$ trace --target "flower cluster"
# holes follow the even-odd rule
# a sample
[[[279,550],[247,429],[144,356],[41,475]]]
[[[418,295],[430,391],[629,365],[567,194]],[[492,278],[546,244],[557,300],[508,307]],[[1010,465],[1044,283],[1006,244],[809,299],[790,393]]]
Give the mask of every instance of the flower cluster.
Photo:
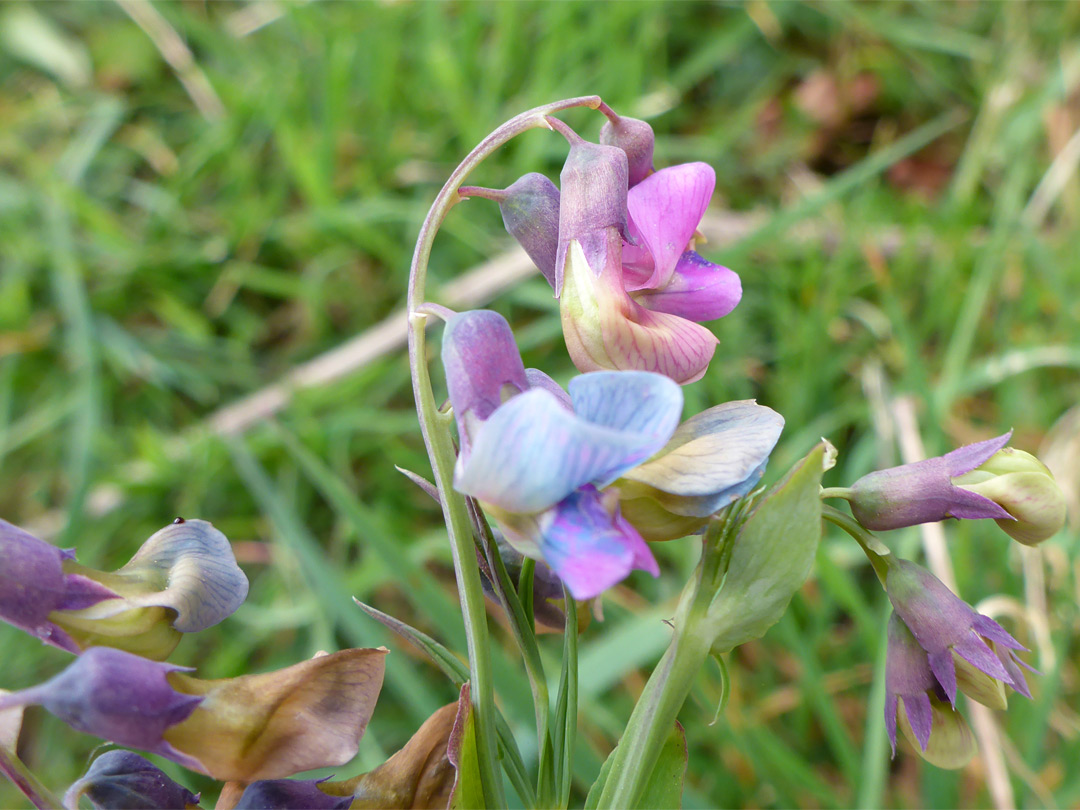
[[[570,148],[558,182],[530,173],[501,191],[448,183],[424,225],[410,284],[411,358],[418,405],[438,487],[412,474],[446,510],[471,656],[468,670],[433,639],[369,607],[367,611],[423,648],[460,687],[459,699],[433,713],[404,747],[372,771],[347,779],[288,779],[301,771],[344,765],[355,756],[383,684],[386,649],[344,649],[272,672],[206,680],[167,660],[182,636],[222,622],[245,600],[249,586],[224,535],[205,521],[179,519],[152,535],[124,567],[106,573],[75,562],[75,557],[0,519],[0,619],[77,657],[62,672],[34,687],[0,694],[5,729],[26,706],[40,705],[78,731],[159,756],[225,783],[219,808],[441,807],[503,804],[494,737],[522,798],[530,791],[514,740],[494,702],[487,656],[483,588],[501,602],[526,663],[536,704],[538,764],[534,806],[568,806],[576,710],[577,600],[592,600],[637,570],[661,573],[650,544],[700,534],[701,560],[676,609],[672,648],[626,727],[633,743],[617,747],[594,806],[636,806],[655,764],[648,759],[665,745],[698,666],[775,625],[811,569],[825,516],[859,540],[894,607],[887,633],[885,722],[894,755],[898,729],[929,762],[959,768],[975,753],[973,737],[956,706],[959,693],[995,709],[1006,709],[1008,689],[1030,697],[1020,642],[918,565],[897,558],[870,533],[952,518],[994,520],[1008,535],[1029,546],[1051,538],[1065,523],[1065,500],[1047,468],[1000,436],[922,462],[870,473],[850,487],[821,489],[822,473],[833,465],[823,441],[768,489],[758,486],[785,424],[778,412],[749,400],[721,403],[683,420],[684,387],[704,377],[718,342],[703,324],[731,313],[742,297],[740,277],[697,253],[698,227],[714,192],[715,172],[702,162],[655,169],[653,132],[647,123],[619,116],[595,99],[608,120],[594,144],[546,114],[533,120],[565,136]],[[433,232],[427,231],[462,196],[496,200],[506,225],[558,297],[565,347],[580,373],[563,386],[541,370],[525,367],[509,322],[493,310],[458,312],[412,300]],[[85,795],[96,807],[192,807],[198,797],[132,751],[108,751],[64,796],[71,808]],[[440,356],[457,437],[438,407],[426,368],[424,320],[434,313],[446,320]],[[536,628],[563,631],[564,658],[554,725]],[[0,773],[13,775],[11,732],[0,730]],[[848,499],[853,518],[821,504],[827,496]]]
[[[519,241],[553,288],[560,301],[564,334],[570,355],[579,370],[640,370],[660,373],[684,385],[702,378],[716,348],[716,337],[699,323],[729,315],[741,299],[741,281],[732,270],[707,261],[696,252],[697,228],[714,192],[714,169],[703,163],[689,163],[653,171],[653,132],[646,123],[612,115],[598,143],[587,142],[556,119],[549,120],[570,142],[570,152],[560,176],[561,190],[543,175],[529,174],[502,191],[469,187],[459,190],[463,196],[483,196],[498,200],[507,230]]]
[[[525,368],[506,320],[493,311],[473,311],[454,316],[447,323],[442,347],[450,400],[458,425],[460,448],[454,487],[479,501],[498,524],[509,543],[525,555],[544,559],[578,599],[592,598],[636,569],[660,573],[643,535],[651,539],[672,539],[700,529],[710,515],[748,492],[760,478],[784,422],[773,410],[748,402],[726,403],[678,425],[683,403],[681,388],[664,375],[641,371],[595,372],[572,378],[566,391],[541,371]],[[622,503],[633,505],[624,515]]]

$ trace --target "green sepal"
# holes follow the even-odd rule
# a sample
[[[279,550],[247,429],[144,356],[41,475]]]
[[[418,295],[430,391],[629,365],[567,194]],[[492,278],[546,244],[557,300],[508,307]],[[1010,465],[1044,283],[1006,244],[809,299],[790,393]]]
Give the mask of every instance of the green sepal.
[[[792,597],[809,575],[822,532],[821,519],[820,482],[823,470],[824,444],[819,444],[758,500],[732,540],[733,545],[722,588],[709,605],[707,616],[713,636],[713,652],[723,653],[747,641],[760,637],[780,619]]]

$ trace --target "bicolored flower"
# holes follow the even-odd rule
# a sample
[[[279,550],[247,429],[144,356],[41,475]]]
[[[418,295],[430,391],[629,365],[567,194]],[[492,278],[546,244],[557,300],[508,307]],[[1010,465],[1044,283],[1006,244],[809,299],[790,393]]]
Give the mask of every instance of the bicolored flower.
[[[1020,542],[1034,544],[1053,535],[1065,524],[1065,499],[1048,468],[1031,455],[1006,446],[1012,431],[1001,436],[962,447],[943,456],[867,474],[853,485],[848,496],[853,514],[865,527],[874,530],[888,530],[951,518],[972,519],[994,519],[1002,529]]]
[[[704,163],[688,163],[653,172],[653,130],[644,122],[612,115],[601,134],[601,144],[588,143],[555,118],[548,121],[570,140],[570,151],[560,177],[562,192],[543,175],[527,174],[505,190],[462,187],[460,195],[485,197],[499,202],[506,228],[525,249],[560,298],[564,333],[570,354],[580,371],[637,370],[661,373],[682,384],[702,377],[716,347],[716,337],[699,323],[728,315],[742,297],[739,277],[730,270],[707,261],[694,251],[697,229],[715,187],[715,172]]]
[[[8,523],[0,520],[0,618],[33,634],[46,642],[74,653],[91,646],[109,646],[162,660],[176,647],[183,633],[203,630],[231,615],[247,596],[248,584],[224,535],[206,521],[179,519],[151,536],[128,563],[115,572],[103,572],[76,563],[72,551],[62,551]]]
[[[590,599],[637,568],[658,574],[655,561],[635,524],[621,512],[624,483],[611,484],[642,471],[638,499],[659,498],[667,508],[689,512],[699,529],[702,518],[744,493],[756,482],[783,423],[777,414],[750,403],[733,403],[708,411],[676,430],[683,404],[681,389],[670,378],[647,372],[596,372],[572,378],[568,394],[541,372],[524,368],[508,324],[498,313],[474,310],[449,319],[444,337],[443,357],[451,403],[457,420],[461,448],[455,473],[455,488],[478,499],[517,551],[546,562],[577,599]]]
[[[1014,652],[1026,648],[995,621],[978,613],[925,568],[903,559],[889,558],[889,567],[886,577],[886,592],[896,614],[923,651],[937,688],[948,702],[955,705],[958,690],[975,700],[995,708],[1004,708],[1004,687],[1008,686],[1029,699],[1031,695],[1020,666],[1028,667]]]
[[[601,494],[595,485],[606,485],[662,448],[676,427],[683,402],[679,386],[656,374],[587,374],[572,380],[569,396],[542,372],[525,370],[508,324],[498,313],[474,311],[455,316],[447,324],[443,344],[443,360],[452,405],[458,425],[461,448],[455,473],[455,488],[478,499],[493,517],[509,542],[526,555],[545,560],[578,599],[591,598],[639,567],[658,575],[656,563],[640,535],[619,515],[617,500]]]
[[[117,649],[96,647],[87,650],[55,677],[38,686],[0,696],[0,709],[39,704],[75,729],[126,746],[160,754],[188,768],[222,781],[250,781],[281,778],[304,770],[344,764],[354,757],[382,685],[385,649],[352,649],[318,657],[275,672],[217,680],[201,680],[186,674],[190,669],[149,660]]]
[[[735,272],[707,261],[693,251],[696,229],[712,195],[716,174],[702,162],[661,169],[628,188],[626,152],[619,148],[588,143],[568,132],[571,148],[561,176],[561,199],[556,282],[566,342],[575,365],[582,371],[609,369],[654,371],[685,385],[702,377],[717,345],[715,335],[698,323],[727,315],[741,299],[741,285]]]
[[[1035,545],[1052,536],[1062,529],[1066,520],[1067,506],[1064,494],[1048,468],[1036,457],[1021,450],[1005,446],[977,468],[953,479],[955,484],[966,491],[988,498],[1007,511],[1010,518],[996,520],[999,527],[1014,539],[1026,545]]]
[[[728,402],[708,409],[682,423],[669,441],[654,457],[624,474],[616,483],[624,516],[650,541],[675,539],[699,531],[711,515],[749,493],[763,476],[769,456],[783,430],[784,418],[771,409],[748,400]]]
[[[129,751],[116,749],[107,752],[96,758],[84,776],[72,785],[64,795],[63,805],[68,808],[78,808],[80,798],[85,796],[97,810],[181,810],[198,807],[200,797],[183,787],[142,756]]]

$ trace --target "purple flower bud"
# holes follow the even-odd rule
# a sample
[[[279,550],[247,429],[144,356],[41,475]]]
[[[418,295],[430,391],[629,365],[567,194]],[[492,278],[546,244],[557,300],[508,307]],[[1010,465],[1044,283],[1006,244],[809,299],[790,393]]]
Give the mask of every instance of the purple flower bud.
[[[115,599],[117,595],[108,589],[79,575],[66,574],[63,569],[63,561],[73,559],[73,553],[63,551],[37,538],[8,522],[0,520],[0,619],[28,632],[46,643],[77,654],[80,648],[70,635],[55,624],[50,615],[59,609],[84,609],[106,599]]]
[[[73,784],[64,795],[64,807],[77,808],[80,797],[86,796],[93,807],[102,810],[181,810],[198,805],[200,797],[175,782],[160,769],[140,755],[125,750],[111,750],[98,757],[83,777]]]
[[[950,517],[968,519],[990,518],[1008,520],[1014,519],[1007,511],[992,500],[955,484],[953,480],[973,470],[991,457],[1006,444],[1011,436],[1011,432],[996,438],[962,447],[943,456],[871,473],[860,479],[851,488],[850,500],[852,512],[862,525],[871,530],[887,530],[943,520]]]
[[[978,613],[953,593],[929,571],[907,560],[895,560],[890,564],[886,578],[886,591],[898,617],[927,656],[927,663],[941,692],[954,707],[958,688],[958,667],[965,676],[959,680],[959,688],[974,698],[993,704],[997,701],[980,684],[980,673],[1028,695],[1026,684],[1013,676],[1018,660],[1012,651],[1026,649],[996,622]]]
[[[603,267],[603,235],[613,230],[623,238],[629,239],[627,198],[628,188],[628,167],[626,153],[619,148],[586,142],[558,119],[548,118],[549,122],[570,141],[570,150],[560,176],[561,193],[558,246],[554,287],[556,298],[561,295],[565,268],[571,242],[577,240],[594,247],[587,250],[590,265],[596,268]]]
[[[885,721],[894,757],[896,750],[897,710],[902,707],[906,715],[909,725],[921,748],[925,752],[932,731],[931,696],[941,691],[929,665],[927,654],[900,618],[894,613],[889,620],[886,671]]]
[[[631,188],[654,172],[653,157],[655,140],[654,133],[650,125],[642,120],[619,116],[611,112],[606,112],[609,120],[602,126],[599,143],[620,148],[628,155],[628,179]]]
[[[151,661],[117,649],[96,647],[87,650],[63,671],[43,684],[0,697],[0,709],[12,706],[39,704],[77,730],[123,745],[161,754],[190,768],[201,770],[198,761],[176,749],[164,739],[165,731],[189,717],[204,699],[175,690],[166,676],[186,668]]]
[[[560,191],[547,176],[536,173],[529,173],[520,178],[504,190],[496,190],[473,187],[463,187],[458,191],[461,196],[477,196],[498,201],[505,228],[522,247],[550,284],[554,287],[555,281],[560,211]]]
[[[352,802],[352,796],[331,796],[319,789],[318,784],[326,779],[291,780],[281,779],[257,781],[247,786],[233,810],[347,810]]]

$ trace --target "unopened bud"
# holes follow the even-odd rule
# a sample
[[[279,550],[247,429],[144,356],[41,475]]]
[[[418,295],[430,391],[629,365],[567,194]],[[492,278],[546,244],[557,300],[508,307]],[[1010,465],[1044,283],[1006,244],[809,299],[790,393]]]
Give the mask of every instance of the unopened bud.
[[[1064,495],[1048,468],[1031,454],[1012,448],[1004,448],[974,470],[953,479],[953,483],[963,489],[990,499],[1006,510],[1013,519],[997,519],[998,525],[1013,538],[1026,545],[1034,545],[1054,535],[1063,527],[1066,516],[1066,504]]]
[[[628,176],[629,186],[633,187],[654,172],[653,159],[655,139],[653,130],[649,124],[639,119],[618,116],[613,112],[609,112],[607,122],[602,126],[599,143],[620,148],[627,154],[629,172]]]
[[[483,197],[497,202],[507,231],[522,247],[550,284],[554,285],[558,241],[560,198],[560,191],[550,179],[540,173],[528,173],[503,190],[497,190],[469,187],[459,188],[459,195],[467,197]]]

